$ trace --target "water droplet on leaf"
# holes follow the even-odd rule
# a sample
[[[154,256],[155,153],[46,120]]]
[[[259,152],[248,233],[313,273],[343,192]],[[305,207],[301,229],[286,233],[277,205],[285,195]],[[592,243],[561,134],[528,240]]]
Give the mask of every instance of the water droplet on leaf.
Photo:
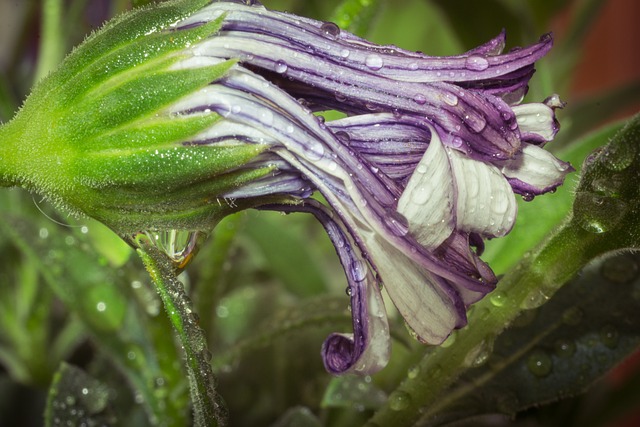
[[[542,350],[536,350],[527,358],[527,367],[531,373],[538,377],[546,377],[551,373],[553,365],[551,357],[547,353]]]
[[[389,397],[389,406],[392,410],[397,411],[401,411],[407,409],[411,404],[411,396],[407,393],[403,391],[399,390],[394,390]]]

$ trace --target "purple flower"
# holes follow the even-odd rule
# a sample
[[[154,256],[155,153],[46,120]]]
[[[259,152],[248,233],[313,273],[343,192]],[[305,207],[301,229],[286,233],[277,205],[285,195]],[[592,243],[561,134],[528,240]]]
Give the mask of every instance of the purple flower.
[[[505,33],[466,54],[448,57],[432,57],[391,46],[378,46],[340,30],[333,24],[266,10],[261,6],[217,1],[175,25],[176,32],[222,18],[220,33],[191,46],[174,68],[183,69],[210,66],[235,57],[238,61],[223,78],[172,105],[171,113],[183,116],[215,112],[225,117],[184,145],[215,145],[260,144],[269,148],[243,168],[271,168],[271,174],[220,196],[228,200],[264,198],[261,209],[311,213],[322,223],[331,239],[348,278],[353,316],[353,334],[331,334],[321,350],[327,370],[332,373],[356,372],[366,374],[384,368],[389,356],[388,322],[380,290],[382,284],[405,321],[420,341],[439,345],[454,329],[466,325],[466,309],[493,289],[498,279],[480,258],[484,239],[505,236],[512,228],[517,214],[516,193],[528,199],[556,188],[572,168],[543,149],[545,143],[553,139],[558,129],[553,110],[563,105],[555,95],[541,103],[521,104],[536,62],[552,48],[550,35],[529,47],[502,54]],[[336,109],[347,114],[347,118],[326,123],[312,112]],[[329,206],[310,198],[313,191],[319,191]]]

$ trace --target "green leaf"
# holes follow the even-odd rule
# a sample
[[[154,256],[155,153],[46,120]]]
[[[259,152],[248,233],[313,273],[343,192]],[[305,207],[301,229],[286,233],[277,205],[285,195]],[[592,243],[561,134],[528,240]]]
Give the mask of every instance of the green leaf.
[[[462,414],[466,416],[494,413],[502,413],[512,416],[525,409],[582,393],[597,380],[626,357],[634,353],[640,345],[640,319],[636,314],[640,298],[640,254],[622,253],[593,263],[583,270],[578,278],[565,286],[546,304],[534,311],[526,312],[504,333],[496,339],[493,350],[482,362],[482,366],[470,370],[462,376],[455,386],[443,393],[441,399],[425,411],[423,416],[454,421]]]
[[[322,427],[323,424],[318,419],[307,407],[296,407],[288,410],[285,413],[272,427]]]
[[[111,399],[110,392],[106,385],[91,377],[81,369],[63,362],[56,373],[49,391],[45,415],[45,426],[51,427],[72,425],[76,426],[87,425],[117,426],[117,420],[111,407]]]
[[[24,214],[19,218],[6,213],[0,226],[22,252],[34,263],[40,275],[70,312],[79,317],[95,343],[126,376],[134,389],[143,398],[152,424],[162,420],[169,426],[179,426],[185,423],[188,400],[185,395],[183,372],[174,362],[178,356],[172,341],[166,339],[170,332],[167,321],[149,316],[142,305],[138,303],[128,275],[116,273],[87,243],[87,237],[78,229],[75,235],[58,226],[34,227]],[[158,387],[157,381],[161,377],[163,387]],[[171,393],[160,393],[167,389]]]

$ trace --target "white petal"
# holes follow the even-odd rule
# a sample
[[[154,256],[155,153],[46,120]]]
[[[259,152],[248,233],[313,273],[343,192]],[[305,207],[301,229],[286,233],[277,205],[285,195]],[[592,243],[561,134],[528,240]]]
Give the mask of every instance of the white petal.
[[[366,245],[380,275],[384,280],[385,289],[396,307],[408,325],[417,335],[421,341],[436,345],[442,343],[456,326],[459,320],[453,303],[439,288],[434,282],[430,273],[418,266],[396,248],[379,236],[375,236],[374,240],[367,240]]]
[[[451,170],[446,152],[436,131],[432,129],[432,137],[428,148],[410,178],[407,185],[398,202],[398,212],[405,216],[408,221],[410,232],[421,245],[427,248],[436,248],[450,235],[454,228],[453,209],[454,190]]]
[[[511,229],[515,221],[517,210],[517,204],[511,187],[498,168],[482,161],[469,158],[456,150],[447,148],[456,188],[456,207],[457,229],[464,231],[478,233],[485,237],[497,237],[506,235]]]
[[[530,187],[525,189],[534,194],[540,194],[556,187],[562,183],[566,175],[574,169],[569,164],[558,159],[551,153],[535,145],[529,144],[523,144],[521,152],[516,157],[505,164],[502,169],[502,173],[507,177],[516,179],[521,182],[523,187]]]
[[[530,103],[526,104],[516,105],[511,107],[516,116],[517,122],[521,133],[525,139],[527,134],[533,134],[538,136],[545,141],[551,141],[557,132],[557,128],[554,120],[555,116],[553,109],[542,103]]]

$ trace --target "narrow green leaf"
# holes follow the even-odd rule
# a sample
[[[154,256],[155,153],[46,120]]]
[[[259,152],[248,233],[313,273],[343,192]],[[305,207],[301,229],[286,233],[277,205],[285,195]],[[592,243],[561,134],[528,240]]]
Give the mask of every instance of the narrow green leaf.
[[[45,426],[50,427],[73,425],[73,426],[88,425],[113,426],[117,425],[117,420],[111,407],[111,400],[113,399],[107,386],[90,376],[81,369],[63,362],[60,366],[54,378],[50,388],[45,413]]]

